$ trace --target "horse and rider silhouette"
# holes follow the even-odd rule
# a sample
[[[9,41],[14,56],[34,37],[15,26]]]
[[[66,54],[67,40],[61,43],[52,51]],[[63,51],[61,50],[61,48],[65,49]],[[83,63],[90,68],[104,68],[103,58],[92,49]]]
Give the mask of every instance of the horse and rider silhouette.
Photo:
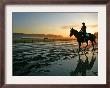
[[[90,40],[92,44],[93,48],[92,50],[96,50],[94,48],[94,44],[96,44],[96,40],[95,42],[96,36],[95,35],[90,33],[86,33],[86,30],[87,26],[86,28],[84,21],[82,24],[82,27],[80,31],[79,32],[76,30],[72,28],[69,29],[71,29],[70,32],[70,37],[74,35],[77,39],[77,40],[79,47],[79,51],[77,52],[80,52],[81,48],[80,48],[82,43],[86,42],[87,46],[86,44],[85,51],[88,45],[88,41]]]

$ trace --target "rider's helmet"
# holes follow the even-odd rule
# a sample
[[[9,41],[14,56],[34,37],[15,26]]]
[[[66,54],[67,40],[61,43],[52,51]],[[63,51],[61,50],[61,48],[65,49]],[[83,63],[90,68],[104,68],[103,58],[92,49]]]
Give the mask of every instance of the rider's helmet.
[[[85,25],[84,21],[82,24]]]

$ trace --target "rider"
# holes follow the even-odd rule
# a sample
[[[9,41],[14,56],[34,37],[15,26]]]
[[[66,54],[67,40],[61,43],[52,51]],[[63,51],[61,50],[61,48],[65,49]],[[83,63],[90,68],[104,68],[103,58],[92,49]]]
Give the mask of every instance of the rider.
[[[80,31],[81,33],[82,31],[82,37],[83,35],[85,40],[87,38],[86,34],[86,30],[87,26],[86,28],[84,21],[82,24],[83,25]]]

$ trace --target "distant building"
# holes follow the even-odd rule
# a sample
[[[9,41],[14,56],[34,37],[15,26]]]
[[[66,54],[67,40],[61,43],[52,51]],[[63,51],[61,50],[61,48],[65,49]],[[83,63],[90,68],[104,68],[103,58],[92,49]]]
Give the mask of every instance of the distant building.
[[[44,37],[44,40],[48,40],[48,38],[46,37]]]

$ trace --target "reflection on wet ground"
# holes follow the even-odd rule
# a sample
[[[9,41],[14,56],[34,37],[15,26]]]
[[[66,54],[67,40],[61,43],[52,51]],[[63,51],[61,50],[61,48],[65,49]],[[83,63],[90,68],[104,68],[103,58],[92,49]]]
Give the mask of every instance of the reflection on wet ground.
[[[89,62],[88,57],[85,53],[85,58],[87,58],[83,61],[80,57],[80,54],[77,55],[79,55],[79,59],[76,67],[75,70],[70,73],[70,75],[75,76],[77,76],[79,74],[83,76],[86,76],[88,74],[86,72],[91,70],[93,66],[96,59],[96,57],[94,53],[93,52],[92,57]],[[97,75],[97,71],[96,74],[94,71],[94,75]]]
[[[27,43],[18,43],[13,45],[13,75],[22,76],[57,76],[66,76],[75,75],[73,76],[81,75],[94,76],[98,75],[98,50],[96,49],[93,55],[92,50],[91,52],[92,48],[88,49],[86,52],[86,54],[82,53],[80,53],[80,56],[77,52],[78,46],[76,42],[64,41],[66,42],[59,41],[55,41],[57,42],[45,42]]]

